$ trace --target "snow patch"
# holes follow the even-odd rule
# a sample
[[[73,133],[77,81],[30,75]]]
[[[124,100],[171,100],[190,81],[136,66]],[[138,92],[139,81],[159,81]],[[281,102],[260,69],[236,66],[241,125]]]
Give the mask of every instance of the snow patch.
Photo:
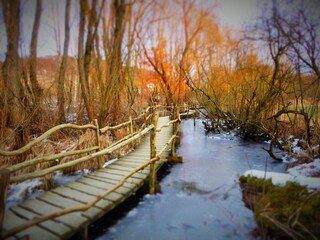
[[[66,119],[67,123],[75,123],[77,119],[77,113],[73,113],[67,116],[67,121]]]
[[[294,176],[290,174],[286,173],[267,172],[260,170],[255,170],[251,169],[253,170],[249,170],[244,173],[245,176],[253,176],[259,178],[271,179],[273,183],[273,184],[282,186],[286,184],[288,181],[295,182],[301,185],[302,186],[306,186],[311,189],[313,189],[320,190],[320,178],[316,178],[308,177],[302,175]]]
[[[138,212],[137,208],[134,208],[134,209],[130,211],[127,215],[129,217],[133,217],[137,215],[138,213]]]
[[[313,162],[309,163],[302,164],[289,169],[288,170],[289,173],[294,176],[298,177],[299,175],[303,175],[307,177],[312,177],[320,174],[320,159],[315,159]]]
[[[45,192],[42,188],[41,190],[43,184],[42,180],[40,178],[36,178],[36,179],[27,180],[23,182],[16,184],[14,184],[10,185],[10,188],[8,192],[8,195],[6,203],[6,208],[8,208],[16,205],[22,202],[24,199],[29,198],[35,197]]]
[[[69,183],[70,182],[74,181],[86,175],[87,175],[93,171],[86,169],[82,170],[84,171],[78,171],[73,174],[69,175],[65,175],[61,172],[57,172],[54,176],[53,178],[54,182],[55,185],[58,186],[64,185]]]
[[[292,143],[292,151],[295,153],[299,153],[301,149],[302,148],[298,146],[300,139],[296,138],[295,138]]]

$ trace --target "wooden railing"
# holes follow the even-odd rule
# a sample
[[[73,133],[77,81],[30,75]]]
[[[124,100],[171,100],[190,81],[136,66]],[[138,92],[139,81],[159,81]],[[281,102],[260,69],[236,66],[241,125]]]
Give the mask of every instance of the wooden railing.
[[[116,126],[107,126],[100,129],[98,123],[95,119],[92,124],[81,126],[70,124],[62,124],[52,128],[20,149],[12,151],[0,151],[0,155],[5,156],[16,156],[24,153],[38,143],[44,140],[57,131],[65,128],[82,129],[93,129],[96,133],[96,145],[85,149],[78,150],[55,154],[48,156],[44,156],[36,158],[4,168],[0,168],[0,229],[3,238],[13,235],[29,227],[40,223],[44,221],[58,217],[76,211],[85,211],[112,192],[123,185],[127,179],[137,172],[150,165],[149,185],[149,190],[151,194],[155,194],[156,172],[155,164],[160,158],[160,157],[169,145],[171,145],[172,155],[175,158],[175,140],[177,136],[178,128],[180,120],[180,114],[179,107],[157,106],[153,107],[148,107],[145,111],[135,118],[129,117],[129,121],[120,124]],[[119,183],[99,196],[93,201],[85,205],[77,207],[66,209],[44,216],[39,217],[15,228],[3,233],[2,228],[8,184],[22,181],[33,178],[42,177],[50,173],[68,168],[93,159],[98,159],[99,168],[102,168],[103,164],[102,156],[113,152],[129,144],[133,144],[137,140],[150,132],[150,160],[132,171],[127,175],[121,179]],[[78,155],[84,153],[91,153],[87,155],[55,166],[53,166],[34,172],[21,175],[10,178],[10,174],[27,167],[33,166],[40,163],[51,161],[68,156]],[[100,141],[100,136],[110,130],[115,130],[129,125],[129,134],[116,142],[101,150]],[[173,123],[173,131],[172,136],[162,149],[157,154],[156,149],[156,132],[160,132],[162,128],[169,127]],[[159,112],[172,113],[173,116],[171,121],[157,128],[157,124]],[[143,118],[145,118],[139,130],[133,132],[133,122]],[[188,108],[183,109],[184,114],[190,109]]]

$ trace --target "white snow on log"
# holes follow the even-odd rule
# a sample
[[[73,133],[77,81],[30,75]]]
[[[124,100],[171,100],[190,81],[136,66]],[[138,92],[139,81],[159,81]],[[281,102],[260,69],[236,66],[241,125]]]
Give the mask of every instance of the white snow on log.
[[[110,160],[104,163],[103,168],[105,168],[118,160],[118,158],[116,158],[111,160]]]
[[[301,175],[295,176],[288,173],[267,172],[261,170],[257,170],[251,169],[253,170],[249,170],[244,173],[245,176],[253,176],[259,178],[271,179],[273,184],[282,186],[286,184],[288,181],[295,182],[301,185],[302,186],[307,186],[309,189],[313,189],[320,190],[320,178],[312,177],[307,177],[303,175]]]

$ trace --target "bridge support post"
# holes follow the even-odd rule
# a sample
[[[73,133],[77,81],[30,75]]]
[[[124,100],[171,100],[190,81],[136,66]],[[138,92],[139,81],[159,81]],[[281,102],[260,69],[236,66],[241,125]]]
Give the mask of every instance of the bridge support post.
[[[156,157],[156,129],[159,116],[157,112],[154,111],[153,114],[153,122],[154,128],[151,129],[150,136],[150,159]],[[149,193],[151,194],[155,194],[156,192],[157,177],[156,174],[155,164],[154,162],[150,164],[149,183]]]
[[[80,228],[76,235],[77,239],[82,240],[86,240],[90,239],[88,237],[88,224],[86,224]]]
[[[7,169],[0,169],[0,238],[1,238],[3,230],[3,223],[5,211],[5,207],[7,195],[7,191],[9,183],[10,177],[10,171]]]

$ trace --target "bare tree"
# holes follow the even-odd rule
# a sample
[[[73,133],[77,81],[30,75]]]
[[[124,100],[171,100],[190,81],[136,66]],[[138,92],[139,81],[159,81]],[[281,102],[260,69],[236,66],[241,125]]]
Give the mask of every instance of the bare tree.
[[[58,122],[61,123],[65,122],[65,109],[64,111],[65,105],[64,86],[65,80],[65,76],[67,65],[68,54],[70,35],[70,28],[69,24],[70,12],[70,6],[71,0],[67,0],[66,2],[65,13],[65,36],[63,54],[59,72],[58,85]]]
[[[15,130],[16,147],[22,146],[24,141],[23,136],[23,123],[25,115],[23,104],[23,95],[22,86],[20,80],[19,57],[18,49],[19,45],[20,17],[20,0],[14,0],[10,1],[2,0],[2,7],[4,19],[7,38],[7,48],[5,60],[2,69],[3,78],[7,96],[7,102],[6,100],[8,115],[6,119],[8,126],[14,128]]]
[[[30,49],[30,80],[32,89],[33,97],[33,98],[35,105],[40,104],[41,99],[42,95],[42,90],[37,80],[37,49],[38,35],[39,29],[42,10],[42,0],[37,0],[36,5],[36,10],[32,34]]]
[[[106,85],[104,90],[102,94],[102,99],[99,116],[102,122],[108,115],[112,110],[114,119],[116,118],[116,114],[119,110],[120,96],[119,86],[121,86],[122,78],[122,46],[125,28],[126,26],[126,15],[127,5],[124,0],[113,0],[111,4],[111,15],[110,24],[111,28],[107,26],[106,21],[104,21],[104,50],[106,54],[107,71],[106,76]]]
[[[89,120],[93,119],[95,115],[94,106],[93,100],[89,85],[89,78],[91,62],[92,55],[94,52],[94,44],[96,37],[98,33],[98,27],[99,23],[105,3],[105,0],[102,1],[98,15],[96,8],[98,7],[97,0],[93,0],[90,7],[89,1],[80,1],[80,18],[79,31],[78,54],[78,59],[79,75],[83,98],[84,102],[87,112]],[[87,21],[87,37],[85,45],[85,50],[83,46],[84,42],[84,36],[86,23]]]
[[[305,123],[306,139],[309,144],[311,144],[311,119],[315,117],[316,122],[318,118],[317,113],[319,109],[320,95],[320,51],[319,30],[320,32],[319,12],[314,12],[319,16],[314,16],[309,12],[313,10],[306,8],[306,4],[303,4],[295,8],[293,13],[291,13],[294,17],[287,16],[274,7],[273,13],[271,19],[274,23],[274,29],[277,29],[281,34],[283,41],[287,43],[289,47],[288,55],[297,72],[298,85],[299,92],[295,99],[300,100],[298,104],[296,104],[296,114],[302,115]],[[313,78],[313,79],[307,88],[304,81],[306,74]],[[313,90],[308,94],[306,90],[308,88]]]

